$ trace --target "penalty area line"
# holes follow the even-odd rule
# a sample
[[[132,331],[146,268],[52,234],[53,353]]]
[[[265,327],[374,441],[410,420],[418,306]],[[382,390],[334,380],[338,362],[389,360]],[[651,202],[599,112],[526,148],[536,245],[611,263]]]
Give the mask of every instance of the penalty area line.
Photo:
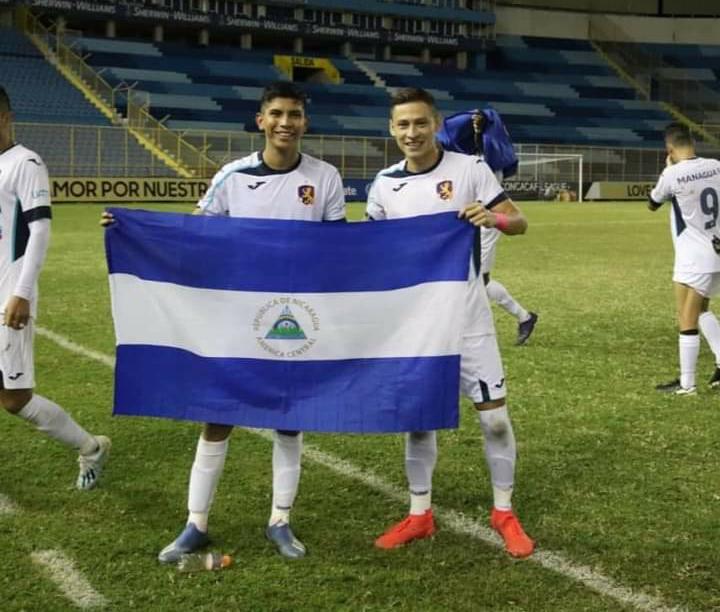
[[[661,598],[627,587],[587,566],[573,562],[561,554],[549,550],[539,549],[525,561],[535,563],[570,580],[581,584],[593,591],[622,605],[649,612],[682,612],[687,608],[669,605]],[[362,469],[345,460],[319,450],[311,445],[305,445],[303,452],[305,457],[347,478],[355,480],[400,502],[407,502],[407,491],[393,485],[377,475]],[[454,510],[435,505],[435,514],[445,527],[458,534],[466,535],[496,548],[502,548],[502,542],[495,532],[478,521]],[[114,366],[115,361],[112,357],[86,348],[60,335],[40,327],[36,327],[37,332],[55,342],[60,346],[87,358],[93,359],[110,367]],[[272,434],[263,430],[245,428],[246,431],[271,439]]]

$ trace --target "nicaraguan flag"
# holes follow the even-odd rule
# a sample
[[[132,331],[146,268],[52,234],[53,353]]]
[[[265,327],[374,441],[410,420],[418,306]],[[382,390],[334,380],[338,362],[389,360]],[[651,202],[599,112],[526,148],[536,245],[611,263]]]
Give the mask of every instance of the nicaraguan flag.
[[[141,415],[264,428],[309,431],[378,432],[422,431],[458,426],[460,348],[473,228],[452,213],[398,220],[351,224],[228,218],[112,209],[116,222],[106,230],[106,245],[117,347],[114,414]]]

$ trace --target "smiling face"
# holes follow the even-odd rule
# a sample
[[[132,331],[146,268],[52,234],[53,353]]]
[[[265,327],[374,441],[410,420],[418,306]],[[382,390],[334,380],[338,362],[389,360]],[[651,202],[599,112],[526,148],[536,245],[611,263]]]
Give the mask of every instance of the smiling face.
[[[437,160],[438,150],[435,137],[439,124],[439,118],[436,110],[425,102],[419,100],[395,105],[392,110],[389,126],[390,132],[408,162],[408,169],[412,171],[421,171],[430,167]]]
[[[266,148],[271,148],[285,154],[296,152],[299,146],[299,142],[307,129],[307,119],[302,101],[289,98],[277,97],[264,103],[260,111],[256,116],[256,122],[259,129],[264,132],[266,139]]]

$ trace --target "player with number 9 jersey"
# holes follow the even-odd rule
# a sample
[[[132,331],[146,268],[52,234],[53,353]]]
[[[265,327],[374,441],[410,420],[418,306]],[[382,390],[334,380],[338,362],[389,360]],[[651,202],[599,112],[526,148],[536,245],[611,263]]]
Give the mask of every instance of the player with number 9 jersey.
[[[695,157],[690,159],[684,159],[665,168],[650,196],[653,201],[658,204],[668,200],[672,201],[671,218],[672,235],[675,248],[674,280],[693,286],[697,291],[706,297],[710,297],[720,291],[720,282],[691,283],[687,275],[703,275],[720,273],[720,258],[713,245],[713,239],[720,240],[720,230],[718,226],[718,215],[720,211],[720,161],[709,158]]]
[[[665,130],[666,165],[649,197],[648,207],[654,212],[667,200],[672,201],[671,224],[675,255],[673,278],[678,315],[679,336],[678,341],[680,377],[670,382],[656,385],[658,391],[680,395],[694,395],[696,391],[696,370],[701,331],[715,356],[715,371],[709,382],[710,387],[720,387],[720,322],[709,309],[709,299],[720,292],[720,235],[718,231],[718,215],[720,211],[720,162],[714,159],[703,158],[696,155],[693,137],[688,127],[679,123],[671,123]]]

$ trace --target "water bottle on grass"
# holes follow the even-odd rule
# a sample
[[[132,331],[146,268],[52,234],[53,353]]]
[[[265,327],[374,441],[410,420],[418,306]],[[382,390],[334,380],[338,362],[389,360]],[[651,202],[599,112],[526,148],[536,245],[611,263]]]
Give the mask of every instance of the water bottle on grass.
[[[217,552],[186,554],[181,557],[177,565],[178,571],[184,573],[219,570],[228,567],[232,562],[232,557],[228,555]]]

